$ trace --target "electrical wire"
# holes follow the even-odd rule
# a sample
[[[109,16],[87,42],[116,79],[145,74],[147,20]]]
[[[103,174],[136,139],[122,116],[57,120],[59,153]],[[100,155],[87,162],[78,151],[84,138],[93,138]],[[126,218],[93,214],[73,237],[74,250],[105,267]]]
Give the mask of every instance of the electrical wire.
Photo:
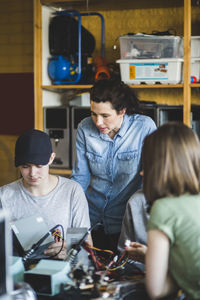
[[[97,248],[88,244],[88,248],[98,251],[102,252],[106,252],[112,254],[113,254],[115,253],[111,250]]]
[[[62,241],[61,249],[54,255],[50,257],[52,257],[56,256],[62,251],[64,243],[64,230],[62,225],[59,224],[53,227],[34,244],[33,244],[31,248],[28,252],[22,259],[22,260],[24,263],[31,257],[33,253],[35,253],[48,236],[53,234],[53,232],[57,229],[55,228],[61,227],[62,231],[63,238],[62,239],[63,243]]]
[[[59,230],[54,231],[52,234],[54,237],[57,237],[62,240],[62,244],[60,249],[57,253],[50,257],[52,258],[56,256],[62,251],[64,244],[64,229],[62,225],[60,224],[55,228],[60,227],[61,227],[62,235],[61,235]]]
[[[114,255],[114,252],[110,250],[104,249],[100,249],[92,246],[85,242],[83,246],[84,249],[89,252],[94,263],[97,269],[104,269],[111,272],[121,268],[126,264],[129,258],[125,250],[122,254],[118,260],[118,256],[114,256],[111,261],[107,262],[102,262],[102,257],[101,259],[95,255],[94,250],[99,252],[100,253],[108,253],[112,255]],[[112,265],[116,265],[112,268],[111,267]]]

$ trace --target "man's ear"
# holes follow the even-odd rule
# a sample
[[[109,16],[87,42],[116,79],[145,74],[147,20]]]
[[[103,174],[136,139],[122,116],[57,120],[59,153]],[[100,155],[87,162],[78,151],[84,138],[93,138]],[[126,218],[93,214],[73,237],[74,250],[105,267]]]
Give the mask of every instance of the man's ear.
[[[54,159],[55,159],[56,155],[55,151],[54,153],[53,151],[50,157],[49,162],[48,164],[51,165],[52,164]]]
[[[126,108],[123,108],[120,112],[121,115],[124,115],[126,112]]]

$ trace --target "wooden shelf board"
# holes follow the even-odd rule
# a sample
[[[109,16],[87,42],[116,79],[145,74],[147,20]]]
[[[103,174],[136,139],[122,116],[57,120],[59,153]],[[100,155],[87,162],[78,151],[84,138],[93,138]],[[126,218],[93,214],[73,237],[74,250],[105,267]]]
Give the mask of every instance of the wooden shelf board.
[[[142,0],[138,1],[128,0],[124,0],[123,2],[120,0],[111,0],[107,1],[103,0],[89,0],[91,1],[83,0],[40,0],[41,4],[44,5],[56,7],[66,9],[72,9],[70,8],[81,10],[95,10],[93,9],[100,10],[106,10],[127,9],[149,8],[170,7],[179,7],[183,6],[183,1],[181,0],[167,0],[169,1],[154,0],[148,1],[150,0]]]
[[[200,87],[200,83],[195,83],[197,84],[190,84],[190,87],[193,88],[199,88]]]
[[[130,87],[135,88],[183,88],[183,84],[142,84],[138,85],[129,85]]]
[[[50,168],[49,170],[51,174],[62,175],[71,175],[72,171],[73,170],[67,169],[58,169]]]
[[[94,85],[90,84],[88,85],[43,85],[42,88],[45,89],[51,90],[52,88],[52,90],[59,89],[89,89]]]
[[[89,89],[94,85],[90,84],[88,85],[47,85],[43,85],[42,88],[45,89],[49,90],[64,89],[62,90],[69,89]],[[183,88],[183,84],[148,84],[140,84],[138,85],[129,85],[130,87],[135,88]],[[196,84],[195,85],[196,87]],[[199,85],[200,87],[200,84]]]

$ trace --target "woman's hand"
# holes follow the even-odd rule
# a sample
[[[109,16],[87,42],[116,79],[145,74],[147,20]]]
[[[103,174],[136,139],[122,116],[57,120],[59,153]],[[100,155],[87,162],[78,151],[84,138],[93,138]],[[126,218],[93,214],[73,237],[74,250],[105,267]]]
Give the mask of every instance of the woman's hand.
[[[129,255],[130,258],[136,261],[138,261],[144,263],[145,261],[145,257],[147,250],[147,246],[143,244],[141,244],[137,242],[130,242],[130,245],[125,247],[125,249]]]
[[[44,254],[56,259],[64,260],[66,257],[67,253],[66,246],[66,242],[64,241],[64,245],[63,242],[63,241],[56,241],[56,242],[51,244],[44,252]],[[60,250],[62,246],[62,243],[63,245],[63,247],[61,251]]]

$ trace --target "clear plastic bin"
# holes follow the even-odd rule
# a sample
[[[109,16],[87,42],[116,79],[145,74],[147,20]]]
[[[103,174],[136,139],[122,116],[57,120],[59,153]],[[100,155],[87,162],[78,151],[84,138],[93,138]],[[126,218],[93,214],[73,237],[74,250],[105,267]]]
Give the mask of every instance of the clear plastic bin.
[[[138,34],[134,35],[125,35],[120,37],[120,45],[121,59],[133,59],[137,58],[144,59],[151,59],[156,58],[154,59],[167,58],[182,58],[184,53],[183,38],[178,36],[163,36],[149,35]]]

